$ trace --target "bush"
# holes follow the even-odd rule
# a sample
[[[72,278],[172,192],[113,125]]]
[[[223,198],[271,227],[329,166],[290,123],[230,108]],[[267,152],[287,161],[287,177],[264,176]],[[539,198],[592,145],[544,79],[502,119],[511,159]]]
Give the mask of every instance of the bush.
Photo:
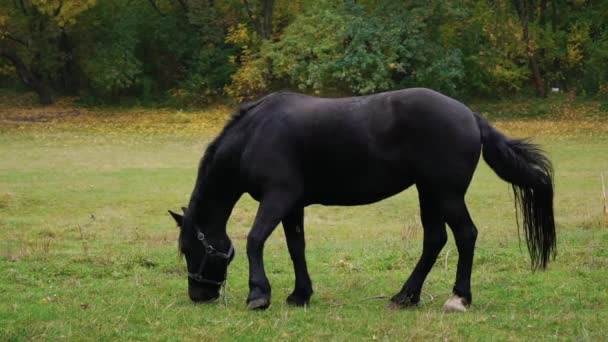
[[[233,77],[228,93],[241,97],[248,97],[268,87],[269,83],[289,86],[305,92],[322,93],[368,94],[408,86],[428,86],[449,93],[456,93],[464,72],[461,52],[457,49],[446,49],[430,40],[423,29],[424,25],[418,13],[407,10],[404,6],[385,1],[375,8],[369,9],[357,4],[336,3],[325,1],[301,14],[286,29],[279,41],[265,42],[258,51],[252,51],[249,45],[242,51],[241,67]],[[244,36],[233,31],[234,36]]]

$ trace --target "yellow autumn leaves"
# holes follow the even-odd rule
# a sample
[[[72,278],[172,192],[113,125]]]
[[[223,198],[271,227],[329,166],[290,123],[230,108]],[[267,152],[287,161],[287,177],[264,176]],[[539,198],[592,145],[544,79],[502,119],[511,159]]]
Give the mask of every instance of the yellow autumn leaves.
[[[225,104],[217,104],[201,109],[182,110],[170,108],[87,108],[76,105],[74,98],[65,98],[50,106],[31,105],[36,100],[32,97],[0,97],[0,130],[23,129],[35,131],[46,131],[61,130],[119,134],[194,136],[214,134],[219,132],[236,107]],[[600,102],[586,101],[548,101],[543,106],[550,115],[544,118],[512,119],[500,119],[493,124],[510,135],[522,137],[526,136],[551,135],[564,138],[576,135],[608,135],[608,115],[600,109]],[[510,102],[484,106],[483,113],[491,119],[501,112],[512,112],[525,113],[531,111],[530,104],[523,102]]]
[[[76,23],[76,17],[86,10],[94,6],[97,0],[72,0],[68,1],[58,0],[32,0],[31,2],[41,13],[45,14],[54,19],[59,27],[64,27],[72,25]]]
[[[170,134],[180,136],[192,136],[202,134],[212,134],[218,132],[223,126],[234,108],[227,105],[216,105],[200,110],[157,109],[151,108],[87,108],[76,105],[73,98],[65,98],[50,106],[29,105],[27,100],[19,100],[0,98],[0,130],[7,129],[26,129],[30,131],[53,131],[57,130],[82,131],[96,133],[114,133],[139,135],[143,134],[147,135]]]

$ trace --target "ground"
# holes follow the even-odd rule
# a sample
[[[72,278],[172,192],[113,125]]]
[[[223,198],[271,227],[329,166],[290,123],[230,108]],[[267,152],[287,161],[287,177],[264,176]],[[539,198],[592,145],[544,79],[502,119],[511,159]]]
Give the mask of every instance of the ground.
[[[498,179],[482,161],[466,199],[479,230],[473,277],[473,307],[466,314],[443,314],[441,305],[449,297],[458,256],[451,236],[425,284],[422,303],[415,309],[392,311],[385,308],[389,296],[397,292],[414,266],[421,249],[421,232],[415,188],[374,205],[348,208],[313,206],[306,209],[307,255],[315,293],[309,308],[290,308],[284,302],[293,285],[293,274],[282,231],[277,229],[267,244],[265,262],[273,290],[273,305],[265,312],[246,311],[247,279],[245,240],[256,210],[256,202],[245,195],[235,208],[228,230],[238,252],[229,270],[227,304],[193,305],[187,298],[185,264],[176,251],[177,229],[166,209],[177,210],[188,202],[203,149],[228,116],[230,107],[217,106],[201,111],[134,109],[80,108],[67,100],[49,108],[9,101],[0,114],[0,339],[149,340],[350,340],[354,339],[403,340],[524,340],[553,339],[602,340],[608,332],[608,223],[603,211],[601,172],[608,184],[608,116],[595,104],[556,99],[532,104],[521,102],[472,105],[489,116],[496,126],[514,137],[532,136],[545,147],[555,165],[558,256],[546,272],[531,273],[524,241],[519,241],[510,186]],[[514,119],[516,112],[531,113],[526,119]]]

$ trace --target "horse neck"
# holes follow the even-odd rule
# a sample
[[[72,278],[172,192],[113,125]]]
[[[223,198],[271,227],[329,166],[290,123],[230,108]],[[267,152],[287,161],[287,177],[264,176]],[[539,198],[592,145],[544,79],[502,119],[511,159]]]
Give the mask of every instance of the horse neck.
[[[204,175],[199,175],[196,186],[191,198],[188,210],[192,213],[193,222],[203,230],[205,234],[214,235],[226,234],[226,225],[234,206],[242,194],[230,180],[231,176],[227,173],[217,172],[209,172]]]

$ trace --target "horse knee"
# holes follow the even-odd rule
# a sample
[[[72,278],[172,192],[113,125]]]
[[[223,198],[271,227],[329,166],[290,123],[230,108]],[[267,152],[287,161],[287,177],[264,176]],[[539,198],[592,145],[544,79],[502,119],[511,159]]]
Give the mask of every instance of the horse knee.
[[[462,240],[467,241],[471,243],[475,243],[477,238],[478,232],[475,226],[474,225],[470,225],[460,230],[458,235]]]
[[[247,238],[247,253],[250,254],[253,252],[258,251],[263,248],[266,240],[257,235],[259,234],[251,233],[250,233]]]
[[[448,239],[447,234],[444,230],[440,233],[434,234],[427,236],[426,235],[423,243],[426,248],[430,248],[436,250],[441,250],[446,244]]]
[[[478,231],[476,227],[473,225],[471,228],[470,234],[470,238],[474,243],[476,240],[478,235]]]

